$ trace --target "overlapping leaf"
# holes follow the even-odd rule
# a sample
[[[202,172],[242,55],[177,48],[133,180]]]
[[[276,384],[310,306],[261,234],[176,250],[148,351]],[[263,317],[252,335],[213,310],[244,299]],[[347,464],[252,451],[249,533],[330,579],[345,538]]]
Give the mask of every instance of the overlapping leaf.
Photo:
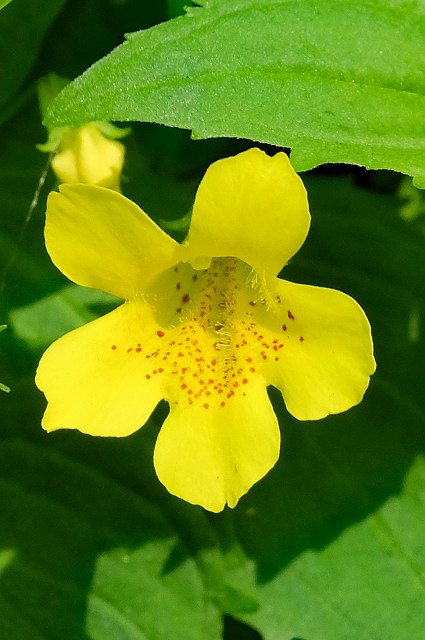
[[[197,138],[222,136],[241,137],[293,148],[292,158],[297,170],[304,170],[325,162],[344,162],[361,164],[371,168],[389,168],[413,175],[419,183],[425,184],[425,128],[423,115],[425,111],[425,14],[420,4],[395,0],[346,0],[330,3],[324,0],[281,1],[269,0],[216,0],[190,11],[188,15],[128,36],[128,40],[71,84],[54,103],[46,121],[50,127],[99,119],[150,121],[190,129]]]

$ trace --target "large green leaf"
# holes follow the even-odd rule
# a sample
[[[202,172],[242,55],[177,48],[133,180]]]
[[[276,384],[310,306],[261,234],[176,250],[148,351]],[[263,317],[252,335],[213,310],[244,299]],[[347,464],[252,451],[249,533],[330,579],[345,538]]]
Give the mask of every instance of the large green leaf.
[[[396,0],[346,0],[331,3],[324,0],[294,1],[256,0],[214,0],[182,17],[148,30],[128,35],[128,41],[96,64],[63,91],[54,103],[46,120],[49,127],[103,119],[151,121],[192,130],[195,137],[234,136],[293,148],[292,160],[299,171],[326,162],[356,163],[371,168],[390,168],[415,176],[417,181],[425,184],[425,132],[423,115],[425,111],[425,15],[421,4]]]
[[[384,637],[393,640],[420,638],[425,624],[424,598],[425,586],[424,574],[425,560],[423,537],[425,525],[425,463],[423,458],[419,458],[406,477],[402,491],[364,519],[345,528],[336,539],[323,543],[319,540],[313,545],[303,544],[303,551],[282,570],[263,579],[261,603],[257,613],[245,618],[262,631],[266,640],[289,640],[295,636],[323,640],[377,640]],[[327,469],[329,483],[353,483],[348,474],[344,478],[340,469],[332,469],[330,464]],[[266,546],[270,537],[261,533],[261,543]],[[261,517],[257,510],[250,517],[254,520]],[[286,548],[288,541],[281,538],[281,544]],[[316,455],[324,456],[323,450]],[[329,499],[323,496],[324,503]]]

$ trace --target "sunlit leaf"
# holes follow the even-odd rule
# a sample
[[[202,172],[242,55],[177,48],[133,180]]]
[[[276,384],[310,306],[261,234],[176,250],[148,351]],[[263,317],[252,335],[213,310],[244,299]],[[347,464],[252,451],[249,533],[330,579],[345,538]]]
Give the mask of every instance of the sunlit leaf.
[[[96,64],[63,91],[54,103],[46,120],[49,127],[95,120],[142,120],[191,129],[196,138],[224,136],[242,137],[292,148],[292,160],[299,171],[326,162],[344,162],[361,164],[371,168],[389,168],[413,175],[418,183],[425,183],[424,75],[425,15],[419,4],[397,0],[356,0],[331,3],[321,0],[295,2],[268,0],[215,0],[189,11],[188,15],[128,36],[128,41]]]
[[[327,540],[325,525],[317,526],[317,539],[310,544],[301,533],[300,553],[274,574],[270,566],[263,575],[261,589],[262,598],[258,613],[245,618],[263,633],[266,640],[298,637],[322,640],[368,640],[373,637],[384,637],[392,640],[420,637],[425,624],[424,597],[424,575],[425,555],[422,541],[425,524],[425,460],[419,457],[407,475],[400,494],[390,497],[382,507],[347,527],[333,540]],[[328,480],[349,485],[354,482],[349,475],[342,476],[341,467],[335,469],[330,459],[327,466]],[[260,513],[253,512],[250,519],[254,521],[262,517]],[[316,454],[324,458],[328,455],[323,449]],[[341,504],[341,510],[349,511],[348,505]],[[262,536],[263,544],[267,544],[269,536]],[[282,539],[283,546],[287,548],[289,542]],[[269,550],[270,565],[274,561]],[[335,518],[340,520],[340,514],[335,513]],[[276,568],[281,563],[275,558]]]

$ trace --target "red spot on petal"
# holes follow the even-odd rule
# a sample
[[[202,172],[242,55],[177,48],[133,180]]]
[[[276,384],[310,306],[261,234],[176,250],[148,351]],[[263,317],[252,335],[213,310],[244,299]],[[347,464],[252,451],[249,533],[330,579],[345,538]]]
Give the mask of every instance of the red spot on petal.
[[[204,409],[208,409],[209,408],[209,404],[208,403],[204,403],[203,406]]]
[[[295,318],[291,311],[289,309],[288,312],[288,318],[292,320],[296,319]]]
[[[250,371],[253,372],[255,372],[255,367],[250,367]]]
[[[212,366],[216,366],[217,363],[216,359],[212,359],[211,362],[211,364]]]
[[[164,337],[165,334],[164,331],[160,330],[157,331],[157,336],[161,338]]]
[[[127,349],[127,353],[129,353],[134,349],[131,347]]]
[[[247,384],[248,383],[248,379],[246,378],[245,377],[242,381],[243,384]]]
[[[187,293],[183,295],[182,300],[183,304],[185,304],[189,302],[190,298],[189,294]]]
[[[145,378],[146,376],[146,379],[150,379],[151,378],[150,374],[146,374]]]
[[[136,348],[136,352],[141,352],[142,350],[142,349],[140,346]],[[151,357],[149,356],[148,356],[146,357]]]
[[[115,345],[113,345],[111,346],[112,350],[116,350],[117,348],[117,346]]]
[[[251,301],[250,300],[249,305],[253,307],[257,305],[256,304],[255,301]]]
[[[179,290],[180,290],[181,286],[181,285],[178,281],[176,284],[176,289]]]
[[[181,389],[184,390],[187,388],[187,384],[183,383],[182,385],[181,383]]]
[[[301,335],[299,339],[301,343],[302,342],[304,341],[304,337],[302,336]]]
[[[226,403],[223,401],[220,403],[221,408],[222,407],[224,407]]]
[[[287,326],[284,324],[282,325],[282,329],[285,333],[287,329]]]

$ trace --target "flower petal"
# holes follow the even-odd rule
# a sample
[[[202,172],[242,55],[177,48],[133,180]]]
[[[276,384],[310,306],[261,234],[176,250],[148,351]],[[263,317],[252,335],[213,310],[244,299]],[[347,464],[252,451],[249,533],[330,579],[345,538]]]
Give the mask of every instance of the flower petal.
[[[278,362],[268,361],[264,374],[269,382],[282,392],[288,411],[300,420],[313,420],[344,411],[358,404],[362,399],[376,366],[373,354],[373,345],[369,323],[361,307],[349,296],[332,289],[296,284],[276,279],[274,307],[262,312],[262,324],[280,334],[283,345]]]
[[[46,394],[48,406],[43,419],[43,427],[48,431],[64,428],[75,428],[92,435],[111,436],[125,436],[135,431],[145,423],[162,396],[160,375],[150,376],[150,362],[143,356],[147,350],[154,349],[157,341],[156,326],[149,308],[142,303],[129,303],[121,306],[109,314],[65,335],[50,346],[41,359],[36,376],[36,385]]]
[[[230,256],[238,257],[260,272],[267,271],[275,276],[284,265],[298,250],[307,236],[310,220],[306,191],[301,180],[294,171],[287,156],[283,152],[270,157],[258,149],[253,148],[236,156],[220,160],[209,167],[200,185],[196,196],[188,239],[189,250],[195,255],[219,257]]]
[[[50,193],[48,200],[45,234],[46,246],[54,264],[70,279],[78,284],[99,289],[125,299],[132,299],[139,295],[143,287],[154,275],[178,261],[183,248],[168,236],[135,204],[115,191],[90,185],[61,185],[59,193]]]
[[[260,378],[256,384],[252,383],[245,394],[237,393],[229,400],[212,401],[208,404],[195,403],[191,405],[185,404],[183,397],[178,405],[171,405],[171,411],[158,436],[154,456],[155,469],[160,480],[171,493],[193,504],[198,504],[213,512],[221,511],[226,503],[233,508],[242,496],[273,467],[278,458],[280,443],[279,427],[263,382]]]

